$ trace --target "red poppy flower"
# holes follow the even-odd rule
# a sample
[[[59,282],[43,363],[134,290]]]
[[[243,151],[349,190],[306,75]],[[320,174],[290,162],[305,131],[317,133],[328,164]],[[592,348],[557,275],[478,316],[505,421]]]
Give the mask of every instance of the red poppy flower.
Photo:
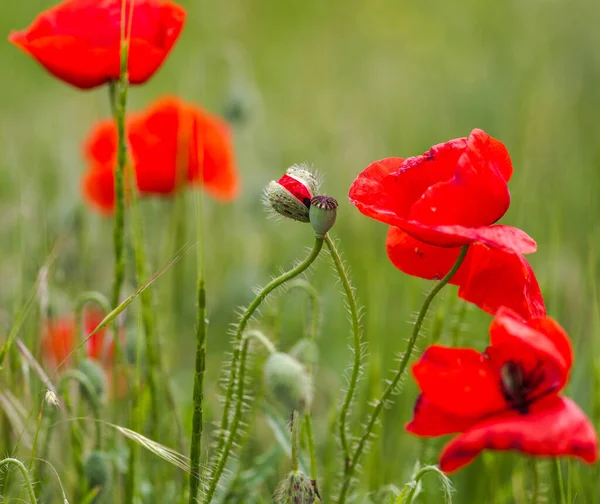
[[[185,103],[176,98],[163,98],[155,103],[146,111],[128,116],[127,133],[137,186],[141,196],[154,195],[171,195],[183,184],[200,184],[215,198],[226,201],[233,199],[238,192],[238,176],[228,126],[224,121],[197,107]],[[83,181],[84,196],[89,203],[105,213],[111,213],[114,208],[114,171],[117,159],[117,133],[113,120],[106,120],[95,127],[89,136],[85,148],[85,153],[90,163],[90,168]]]
[[[79,343],[79,340],[76,333],[76,325],[73,317],[62,317],[52,320],[50,320],[44,330],[43,343],[44,351],[46,358],[50,360],[53,365],[57,365],[70,355]],[[101,329],[86,342],[85,348],[87,356],[93,359],[100,360],[107,358],[112,358],[114,351],[114,346],[112,342],[108,343],[107,333],[106,329]],[[83,329],[88,336],[98,325],[102,321],[104,317],[100,311],[91,308],[84,311],[83,322]]]
[[[501,306],[508,306],[526,318],[546,315],[544,304],[534,273],[522,254],[534,252],[537,245],[525,232],[509,226],[492,224],[505,214],[511,199],[506,184],[512,173],[510,158],[503,144],[480,130],[474,130],[468,138],[457,139],[435,146],[424,155],[406,159],[390,158],[370,164],[357,178],[350,189],[349,198],[363,214],[393,226],[389,231],[387,241],[388,256],[396,267],[405,273],[428,279],[441,279],[451,268],[458,256],[460,246],[470,244],[470,248],[464,263],[451,281],[460,287],[459,296],[492,314]]]
[[[416,403],[412,421],[406,425],[408,431],[420,436],[436,436],[454,433],[460,433],[443,448],[439,465],[445,472],[452,472],[469,463],[483,450],[515,450],[534,455],[559,456],[565,455],[578,457],[589,463],[597,461],[597,436],[589,420],[573,401],[558,394],[567,383],[572,363],[572,351],[568,336],[556,322],[546,317],[524,321],[515,313],[507,309],[500,309],[490,328],[490,346],[481,354],[471,349],[461,349],[430,346],[411,370],[422,392]]]
[[[9,40],[35,59],[51,73],[58,78],[81,89],[89,89],[119,78],[120,72],[120,49],[122,0],[67,0],[40,14],[26,30],[13,32],[9,36]],[[151,0],[126,0],[126,20],[133,5],[131,33],[124,34],[129,41],[128,65],[129,83],[141,84],[150,78],[162,64],[177,40],[183,27],[186,13],[182,7],[169,1]]]

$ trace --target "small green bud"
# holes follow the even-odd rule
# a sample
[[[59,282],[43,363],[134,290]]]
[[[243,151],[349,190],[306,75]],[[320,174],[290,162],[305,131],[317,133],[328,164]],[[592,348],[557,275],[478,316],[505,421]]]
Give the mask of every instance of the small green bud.
[[[83,359],[79,365],[79,369],[88,379],[93,387],[93,388],[98,400],[102,398],[106,389],[106,376],[103,369],[96,361],[89,359]],[[82,390],[83,395],[87,397],[88,393],[83,387]]]
[[[333,227],[336,219],[338,203],[334,198],[326,196],[315,196],[311,202],[309,213],[309,220],[316,234],[322,237]]]
[[[275,400],[283,406],[288,414],[297,409],[301,414],[309,409],[312,402],[312,385],[311,380],[303,365],[295,359],[287,354],[279,352],[275,352],[269,356],[266,362],[264,370],[265,382],[268,392],[272,397]]]
[[[284,217],[301,222],[309,222],[309,210],[312,198],[318,189],[318,183],[314,175],[304,168],[299,166],[294,165],[287,170],[285,175],[277,181],[271,181],[265,191],[265,201],[268,206],[278,214]]]
[[[312,480],[306,475],[299,471],[291,471],[280,484],[276,492],[275,499],[276,504],[314,504],[316,497],[316,492]]]
[[[112,472],[110,460],[108,456],[104,451],[95,450],[90,453],[85,462],[85,473],[87,480],[89,490],[96,488],[100,488],[100,491],[93,502],[96,503],[101,502],[102,495],[106,494],[112,483]]]

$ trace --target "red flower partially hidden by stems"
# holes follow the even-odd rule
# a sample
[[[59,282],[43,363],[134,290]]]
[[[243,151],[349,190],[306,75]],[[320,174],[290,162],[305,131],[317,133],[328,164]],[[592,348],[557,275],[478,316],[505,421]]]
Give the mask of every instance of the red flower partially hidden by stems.
[[[536,251],[535,241],[521,230],[506,225],[493,225],[509,208],[510,198],[507,183],[512,174],[512,166],[507,150],[501,142],[476,129],[469,137],[452,140],[435,146],[424,155],[406,159],[388,158],[372,163],[355,180],[349,192],[349,198],[363,214],[390,225],[387,241],[388,256],[394,265],[405,273],[427,279],[440,279],[448,272],[456,260],[462,245],[470,244],[467,258],[451,281],[459,287],[459,296],[492,314],[501,306],[507,306],[526,318],[545,316],[545,306],[535,275],[522,254]]]
[[[572,363],[572,351],[568,336],[556,322],[546,317],[524,321],[509,309],[500,309],[490,328],[490,345],[482,355],[474,350],[431,346],[423,354],[420,361],[413,366],[413,374],[421,390],[411,422],[407,424],[407,431],[420,436],[437,436],[454,433],[461,433],[445,446],[440,457],[440,468],[447,472],[452,472],[471,462],[483,450],[515,450],[534,455],[578,457],[591,464],[597,460],[597,435],[589,420],[572,400],[558,395],[567,383]]]
[[[122,0],[67,0],[40,14],[26,30],[11,32],[9,40],[35,59],[56,77],[81,89],[89,89],[119,78],[120,72]],[[183,7],[169,1],[151,0],[126,0],[125,19],[127,23],[133,5],[131,33],[126,30],[125,36],[129,41],[128,68],[130,84],[140,84],[145,82],[158,70],[178,39],[184,24],[186,13]]]
[[[69,356],[81,342],[76,333],[76,326],[74,318],[69,316],[49,320],[44,330],[42,343],[46,359],[56,366]],[[114,342],[109,340],[106,329],[101,329],[88,340],[83,348],[87,357],[100,361],[112,360],[114,353]],[[83,320],[83,330],[86,336],[92,333],[104,318],[100,311],[91,308],[84,311]]]
[[[223,120],[195,106],[187,104],[176,98],[167,97],[156,102],[146,111],[129,115],[127,121],[128,142],[139,194],[143,197],[148,195],[165,196],[172,195],[184,184],[200,185],[215,198],[225,201],[233,199],[238,193],[238,175],[228,126]],[[85,151],[90,167],[83,180],[83,193],[88,203],[105,213],[111,213],[114,208],[114,172],[117,154],[117,132],[113,120],[107,120],[98,124],[91,132],[86,142]]]

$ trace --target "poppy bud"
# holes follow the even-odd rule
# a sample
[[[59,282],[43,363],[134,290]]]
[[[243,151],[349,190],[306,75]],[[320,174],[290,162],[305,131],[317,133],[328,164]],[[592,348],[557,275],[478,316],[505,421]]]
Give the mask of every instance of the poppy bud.
[[[299,471],[291,471],[280,484],[275,495],[275,500],[276,504],[312,504],[315,502],[316,494],[312,480],[306,475]]]
[[[277,181],[271,181],[265,191],[265,203],[278,214],[288,218],[302,222],[309,222],[309,209],[314,195],[318,190],[318,182],[312,173],[298,165],[295,165],[287,169],[286,174]]]
[[[89,455],[85,462],[85,473],[89,489],[99,488],[100,490],[93,502],[96,503],[101,502],[101,496],[106,493],[112,482],[112,474],[109,457],[106,453],[98,450],[94,450]]]
[[[83,359],[79,365],[79,370],[87,377],[93,388],[98,400],[102,398],[106,389],[106,378],[105,373],[102,367],[94,361],[90,359]],[[83,395],[90,400],[88,393],[83,387],[82,390]]]
[[[324,236],[333,226],[336,219],[338,203],[334,198],[322,195],[324,196],[316,196],[312,199],[309,211],[309,220],[313,228],[318,236]]]
[[[312,385],[311,380],[303,365],[295,359],[287,354],[279,352],[276,352],[270,355],[265,365],[264,374],[266,387],[270,395],[279,403],[285,407],[287,413],[297,409],[301,414],[309,409],[312,401]]]

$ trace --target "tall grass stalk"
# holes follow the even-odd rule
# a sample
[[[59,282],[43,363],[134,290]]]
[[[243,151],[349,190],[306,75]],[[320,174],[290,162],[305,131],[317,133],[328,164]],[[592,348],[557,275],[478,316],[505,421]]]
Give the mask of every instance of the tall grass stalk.
[[[404,373],[409,362],[423,322],[430,305],[435,297],[452,278],[462,264],[467,254],[468,249],[468,245],[464,245],[461,249],[458,258],[450,270],[434,287],[426,297],[414,325],[413,330],[406,349],[401,360],[399,367],[394,376],[387,386],[374,408],[368,421],[364,432],[353,452],[349,467],[345,473],[338,501],[339,504],[346,502],[352,478],[365,448],[368,440],[372,434],[378,418],[386,403],[390,398],[396,389]]]

